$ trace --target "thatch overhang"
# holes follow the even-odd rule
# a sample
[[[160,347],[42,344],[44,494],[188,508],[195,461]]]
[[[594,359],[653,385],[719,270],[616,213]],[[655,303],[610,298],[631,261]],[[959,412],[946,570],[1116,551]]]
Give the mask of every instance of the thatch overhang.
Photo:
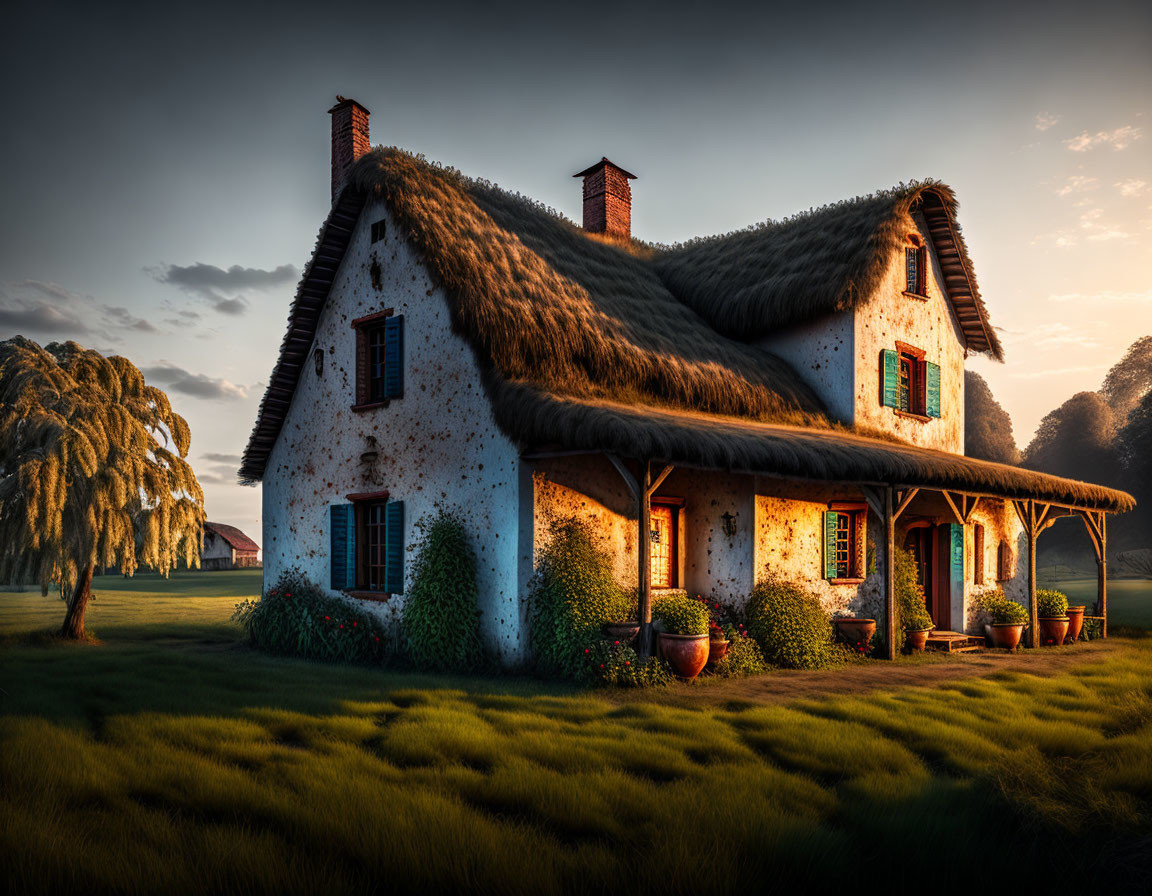
[[[1070,508],[1123,513],[1135,507],[1135,500],[1125,492],[1016,467],[836,429],[821,429],[759,422],[672,409],[631,405],[605,401],[578,401],[539,393],[525,386],[502,386],[497,416],[503,428],[511,429],[521,444],[535,446],[542,452],[606,453],[693,468],[762,475],[771,477],[861,485],[910,487],[957,492],[1011,500],[1036,500]]]

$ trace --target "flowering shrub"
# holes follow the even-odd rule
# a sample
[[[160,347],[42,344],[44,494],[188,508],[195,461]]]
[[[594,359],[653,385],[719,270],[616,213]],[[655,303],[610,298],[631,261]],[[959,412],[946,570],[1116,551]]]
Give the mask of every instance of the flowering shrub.
[[[927,609],[924,591],[918,580],[917,563],[909,550],[897,547],[895,551],[894,581],[896,596],[895,609],[897,633],[909,630],[919,631],[933,626],[933,621]]]
[[[1067,596],[1059,591],[1042,589],[1037,591],[1037,609],[1039,617],[1056,618],[1062,618],[1067,615],[1068,605]]]
[[[747,604],[748,631],[759,644],[768,663],[785,668],[823,668],[836,663],[838,655],[833,646],[831,623],[818,598],[799,586],[774,579],[768,579],[756,584]]]
[[[585,649],[584,654],[591,678],[609,685],[628,687],[642,687],[665,686],[675,679],[666,661],[654,658],[643,661],[631,647],[616,640],[599,639],[590,643]]]
[[[246,600],[237,604],[232,618],[242,624],[255,647],[275,653],[295,655],[309,658],[354,663],[381,663],[388,657],[390,644],[387,630],[376,617],[355,608],[342,599],[330,597],[304,576],[298,568],[292,567],[284,572],[273,586],[259,600]]]
[[[484,654],[480,633],[480,612],[477,601],[476,558],[460,518],[442,509],[429,524],[420,523],[423,534],[413,567],[413,578],[403,606],[402,627],[409,655],[417,667],[445,671],[471,671],[479,665]]]
[[[716,667],[716,674],[725,677],[745,677],[764,673],[767,669],[760,646],[747,632],[742,625],[729,623],[722,628],[721,635],[730,642],[727,653]]]
[[[665,633],[681,635],[701,635],[709,633],[709,612],[699,600],[680,594],[674,593],[660,596],[653,601],[652,612],[654,619],[659,619],[663,624]]]
[[[614,580],[612,560],[588,521],[577,517],[555,519],[550,526],[549,537],[540,555],[530,589],[531,634],[533,650],[541,670],[548,675],[578,680],[587,678],[589,670],[583,650],[597,637],[602,623],[625,621],[630,611],[630,597]]]

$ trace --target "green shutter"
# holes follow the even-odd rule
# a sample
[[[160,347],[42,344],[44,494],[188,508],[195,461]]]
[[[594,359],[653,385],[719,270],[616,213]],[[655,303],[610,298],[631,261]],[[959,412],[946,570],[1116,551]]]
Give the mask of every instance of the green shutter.
[[[881,373],[882,381],[882,405],[887,407],[898,408],[900,403],[899,386],[899,356],[897,352],[892,350],[882,350],[882,357]]]
[[[964,575],[964,537],[965,531],[964,526],[957,524],[950,524],[950,578],[954,589],[963,587]]]
[[[347,590],[355,587],[355,559],[356,555],[355,534],[355,516],[353,504],[330,505],[330,556],[331,588],[341,590]]]
[[[385,591],[391,594],[400,594],[404,592],[404,503],[400,501],[391,501],[385,505]]]
[[[837,579],[836,554],[836,541],[838,521],[838,513],[829,511],[824,514],[824,578],[829,579]]]
[[[926,396],[926,411],[928,417],[941,418],[940,373],[940,367],[928,361],[925,366]]]
[[[385,320],[384,346],[385,350],[384,389],[385,398],[398,398],[403,396],[403,325],[404,317],[402,316],[392,317]]]

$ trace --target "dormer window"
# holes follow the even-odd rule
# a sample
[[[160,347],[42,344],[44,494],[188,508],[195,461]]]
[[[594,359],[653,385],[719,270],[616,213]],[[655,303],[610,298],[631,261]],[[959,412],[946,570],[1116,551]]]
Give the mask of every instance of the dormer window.
[[[906,281],[905,294],[920,298],[927,298],[927,252],[923,240],[917,235],[910,235],[908,239],[910,244],[905,249],[906,271]]]

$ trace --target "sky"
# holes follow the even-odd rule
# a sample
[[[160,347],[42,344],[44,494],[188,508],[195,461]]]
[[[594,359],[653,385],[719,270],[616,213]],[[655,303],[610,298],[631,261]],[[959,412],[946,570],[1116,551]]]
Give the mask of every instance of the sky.
[[[669,243],[784,216],[914,179],[938,178],[957,190],[960,220],[989,312],[1006,348],[1006,363],[970,359],[1013,418],[1016,440],[1024,447],[1043,416],[1077,391],[1095,388],[1131,342],[1152,332],[1152,3],[787,4],[390,4],[80,4],[6,3],[0,85],[4,108],[0,168],[0,340],[19,333],[42,342],[65,339],[128,357],[169,394],[192,428],[191,461],[205,489],[207,516],[260,536],[260,489],[236,485],[236,469],[275,359],[296,284],[330,204],[329,109],[337,92],[371,109],[372,143],[402,147],[533,197],[579,221],[580,185],[570,176],[605,155],[633,173],[633,234],[644,240]]]

